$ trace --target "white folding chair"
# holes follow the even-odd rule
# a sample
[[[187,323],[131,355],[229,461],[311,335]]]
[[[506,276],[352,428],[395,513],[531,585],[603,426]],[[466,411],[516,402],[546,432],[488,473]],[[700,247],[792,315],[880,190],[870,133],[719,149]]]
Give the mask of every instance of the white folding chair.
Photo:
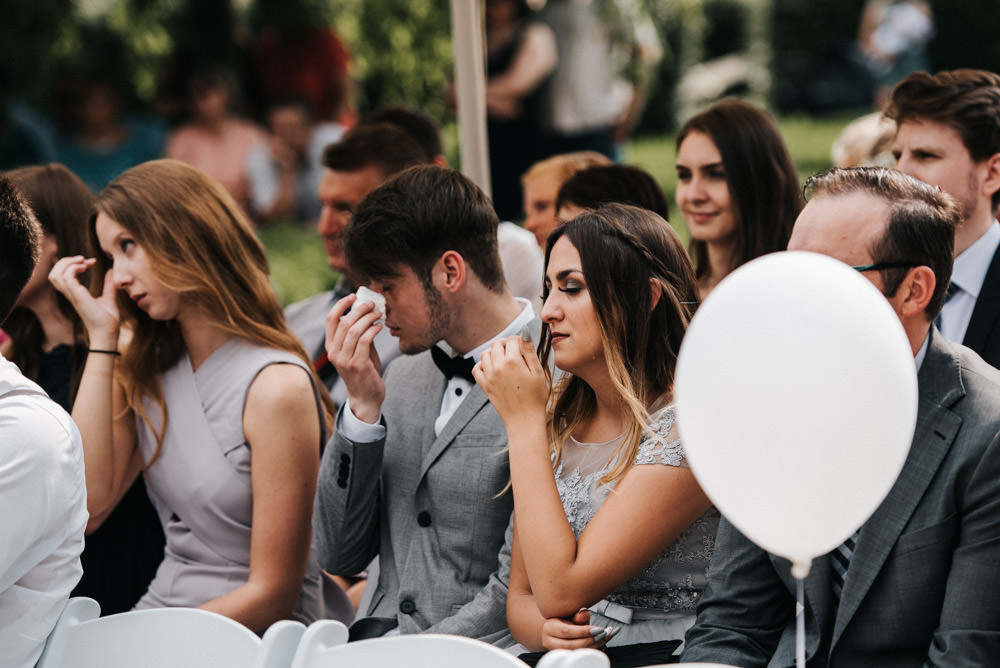
[[[700,662],[681,662],[683,663],[667,664],[660,664],[644,667],[647,668],[740,668],[729,664],[710,663]]]
[[[287,620],[272,625],[262,638],[234,620],[208,611],[191,608],[168,608],[132,611],[99,618],[99,604],[91,598],[79,597],[70,599],[48,640],[36,668],[130,668],[137,666],[150,668],[288,668],[305,628],[303,624]]]
[[[537,663],[537,668],[609,668],[610,664],[608,656],[603,652],[593,649],[578,649],[574,650],[562,649],[555,649],[545,653]]]
[[[511,654],[489,644],[465,637],[440,634],[417,634],[378,638],[347,643],[347,629],[335,620],[321,620],[310,625],[303,636],[291,668],[395,668],[399,666],[414,668],[523,668],[525,664]]]

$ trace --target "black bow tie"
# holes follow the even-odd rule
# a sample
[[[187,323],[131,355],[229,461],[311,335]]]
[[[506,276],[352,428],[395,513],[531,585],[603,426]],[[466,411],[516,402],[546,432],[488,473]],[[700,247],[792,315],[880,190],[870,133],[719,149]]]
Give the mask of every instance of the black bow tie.
[[[476,383],[471,370],[475,365],[475,360],[470,357],[452,357],[439,347],[435,345],[429,349],[435,364],[445,376],[449,380],[456,376],[467,380],[472,383]]]

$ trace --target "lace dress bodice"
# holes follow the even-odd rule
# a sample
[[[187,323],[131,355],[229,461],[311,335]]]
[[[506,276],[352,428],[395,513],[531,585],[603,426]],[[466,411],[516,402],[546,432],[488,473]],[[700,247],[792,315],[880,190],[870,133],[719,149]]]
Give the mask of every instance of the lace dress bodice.
[[[714,507],[701,516],[645,568],[606,598],[613,603],[635,609],[694,615],[696,604],[706,585],[708,565],[712,554],[719,515]],[[614,464],[614,454],[623,436],[604,443],[586,444],[570,438],[562,449],[562,459],[555,472],[557,487],[567,516],[576,536],[580,535],[613,488],[614,484],[598,486],[598,482]],[[683,447],[677,434],[674,406],[670,405],[654,413],[649,420],[650,433],[641,443],[633,465],[686,466]]]

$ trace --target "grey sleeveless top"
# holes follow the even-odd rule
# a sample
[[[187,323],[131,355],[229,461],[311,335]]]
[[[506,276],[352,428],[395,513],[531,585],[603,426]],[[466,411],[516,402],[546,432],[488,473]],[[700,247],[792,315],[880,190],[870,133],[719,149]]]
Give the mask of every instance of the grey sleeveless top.
[[[249,386],[263,368],[275,363],[292,364],[306,368],[303,362],[291,353],[260,347],[242,339],[233,338],[216,350],[194,371],[187,353],[160,378],[168,414],[168,426],[160,455],[144,474],[148,492],[162,523],[166,539],[164,558],[149,588],[135,608],[196,606],[223,595],[248,581],[252,514],[251,449],[243,434],[243,410]],[[324,613],[323,580],[314,553],[311,549],[302,591],[292,617],[308,624],[316,618],[344,615]],[[157,440],[146,422],[137,418],[138,440],[144,462],[151,461]],[[143,406],[157,427],[163,422],[157,404],[147,397]],[[321,444],[326,437],[325,429],[321,432]],[[323,411],[317,394],[317,407]]]

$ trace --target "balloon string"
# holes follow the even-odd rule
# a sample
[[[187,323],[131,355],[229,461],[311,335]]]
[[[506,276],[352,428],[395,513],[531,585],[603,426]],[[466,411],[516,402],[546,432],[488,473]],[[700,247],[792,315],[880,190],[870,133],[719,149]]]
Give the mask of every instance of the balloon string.
[[[805,668],[806,665],[805,660],[805,618],[804,595],[804,578],[796,578],[797,590],[796,633],[796,656],[797,668]]]

